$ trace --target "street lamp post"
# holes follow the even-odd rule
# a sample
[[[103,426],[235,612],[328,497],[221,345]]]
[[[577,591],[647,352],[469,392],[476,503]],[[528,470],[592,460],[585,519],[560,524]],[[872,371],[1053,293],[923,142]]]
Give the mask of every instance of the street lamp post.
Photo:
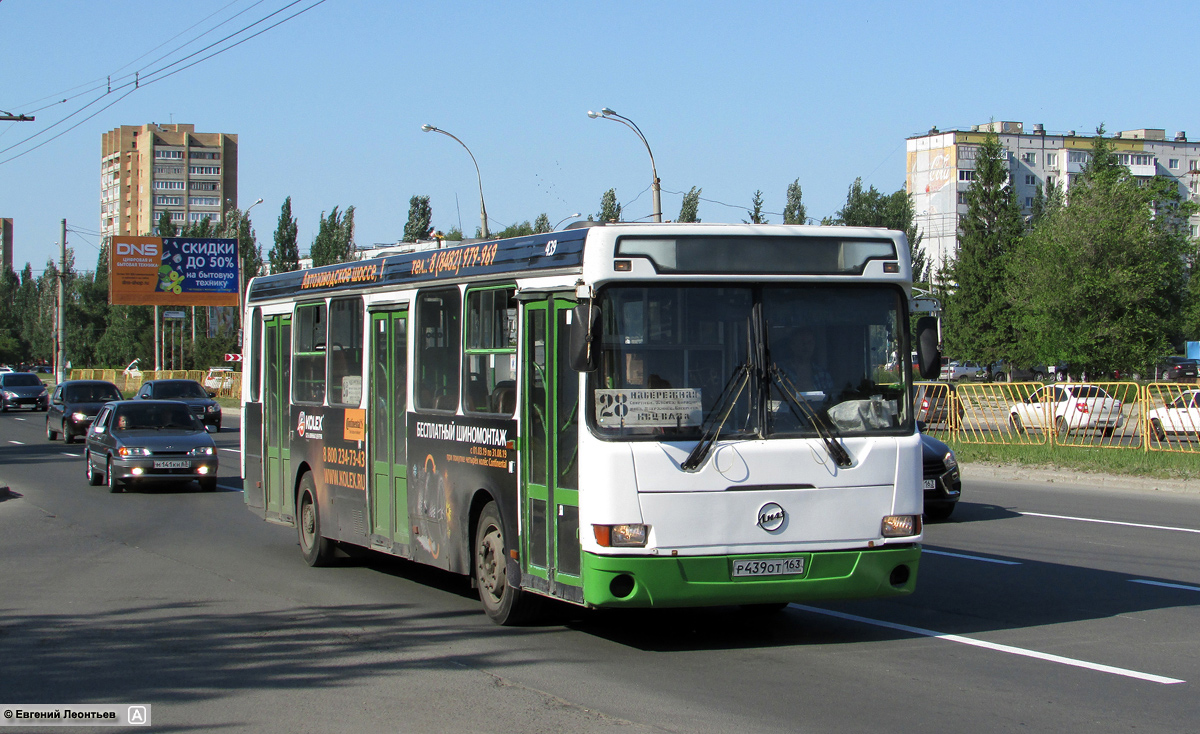
[[[431,125],[425,124],[420,128],[426,132],[436,132],[447,136],[453,139],[461,145],[468,153],[476,167],[479,186],[481,213],[481,232],[482,238],[487,239],[489,236],[486,211],[482,186],[481,176],[477,162],[470,150],[462,141],[452,134],[448,132]]]
[[[237,233],[238,241],[238,248],[239,298],[239,320],[240,330],[244,328],[245,286],[245,271],[240,245],[240,225]],[[241,218],[248,221],[249,212],[257,205],[263,203],[263,199],[259,198],[252,204],[241,214]],[[242,336],[239,332],[239,346],[241,346]]]
[[[655,222],[662,223],[661,190],[660,181],[657,175],[653,154],[647,140],[636,124],[630,119],[618,114],[610,108],[604,107],[599,113],[589,110],[587,114],[591,118],[595,119],[599,118],[616,121],[625,125],[635,132],[646,148],[650,158],[652,169],[652,178],[653,216]]]
[[[577,213],[570,214],[565,217],[553,226],[552,231],[557,231],[559,226],[564,222],[570,219],[581,216],[581,213],[577,212]]]

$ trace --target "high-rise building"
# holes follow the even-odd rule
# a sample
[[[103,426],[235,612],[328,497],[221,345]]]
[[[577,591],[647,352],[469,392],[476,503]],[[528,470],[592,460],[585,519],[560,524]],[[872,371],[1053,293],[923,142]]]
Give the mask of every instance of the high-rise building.
[[[207,217],[215,224],[220,222],[224,212],[237,206],[237,135],[218,133],[196,133],[192,124],[151,124],[139,126],[123,126],[103,134],[101,169],[101,232],[104,237],[116,235],[156,235],[160,216],[167,211],[176,227],[198,222]]]
[[[928,255],[933,273],[956,255],[960,219],[967,214],[966,193],[975,175],[975,158],[988,132],[997,134],[1009,164],[1010,184],[1014,187],[1023,213],[1028,216],[1039,188],[1044,193],[1049,182],[1061,186],[1067,193],[1089,160],[1095,135],[1080,135],[1073,131],[1048,134],[1040,123],[1033,126],[1033,132],[1025,132],[1022,122],[992,122],[965,130],[931,131],[907,139],[906,189],[912,197],[918,229],[923,234],[922,245]],[[1200,142],[1189,142],[1184,131],[1168,138],[1164,129],[1143,129],[1118,132],[1111,140],[1116,154],[1135,177],[1147,180],[1157,175],[1171,177],[1178,185],[1182,194],[1193,201],[1200,201],[1197,188],[1200,177]],[[1191,236],[1196,237],[1200,216],[1190,219]]]

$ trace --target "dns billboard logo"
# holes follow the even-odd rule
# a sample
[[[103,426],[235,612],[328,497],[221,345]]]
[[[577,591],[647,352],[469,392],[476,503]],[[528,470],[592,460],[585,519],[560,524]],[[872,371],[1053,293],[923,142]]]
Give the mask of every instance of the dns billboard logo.
[[[157,257],[159,253],[159,243],[138,243],[116,242],[116,252],[118,255],[131,256],[142,256]]]

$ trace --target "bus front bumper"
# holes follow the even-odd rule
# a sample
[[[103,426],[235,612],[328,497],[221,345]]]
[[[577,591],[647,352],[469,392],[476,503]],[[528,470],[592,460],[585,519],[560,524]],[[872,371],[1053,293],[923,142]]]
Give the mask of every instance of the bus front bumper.
[[[585,603],[592,607],[673,607],[773,603],[883,597],[909,594],[914,592],[921,550],[920,544],[873,549],[750,556],[697,556],[689,557],[603,556],[584,552],[583,557],[583,582]],[[791,575],[733,577],[734,560],[769,560],[804,557],[804,573]]]

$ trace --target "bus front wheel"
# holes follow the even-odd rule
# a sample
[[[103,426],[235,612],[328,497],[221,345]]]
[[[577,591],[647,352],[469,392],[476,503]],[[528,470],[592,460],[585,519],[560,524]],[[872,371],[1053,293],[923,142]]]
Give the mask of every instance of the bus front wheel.
[[[329,565],[333,558],[335,546],[334,542],[322,536],[319,511],[316,499],[315,485],[310,473],[306,473],[301,481],[299,496],[298,528],[299,542],[304,559],[309,566],[317,567]]]
[[[473,546],[473,562],[476,584],[486,614],[499,625],[513,625],[530,622],[536,617],[540,601],[536,596],[511,586],[507,582],[506,563],[507,551],[503,528],[495,502],[489,502],[482,511],[476,529]]]

